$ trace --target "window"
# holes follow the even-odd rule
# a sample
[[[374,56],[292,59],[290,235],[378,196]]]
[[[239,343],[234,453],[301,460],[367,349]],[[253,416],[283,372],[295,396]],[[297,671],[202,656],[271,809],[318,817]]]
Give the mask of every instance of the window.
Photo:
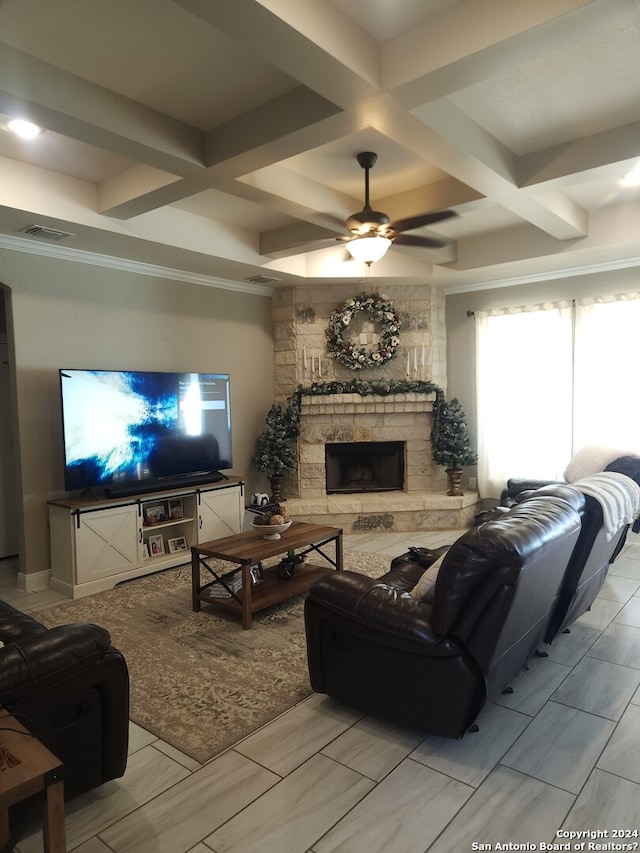
[[[498,497],[510,476],[533,476],[548,479],[560,478],[571,454],[572,388],[572,309],[569,303],[494,312],[476,312],[476,373],[478,452],[478,475],[480,494],[484,497]]]
[[[634,389],[634,369],[638,361],[638,337],[640,333],[640,294],[629,295],[490,312],[476,312],[476,372],[478,439],[478,481],[482,497],[498,497],[508,478],[516,476],[560,480],[573,452],[589,443],[640,452],[640,397]]]

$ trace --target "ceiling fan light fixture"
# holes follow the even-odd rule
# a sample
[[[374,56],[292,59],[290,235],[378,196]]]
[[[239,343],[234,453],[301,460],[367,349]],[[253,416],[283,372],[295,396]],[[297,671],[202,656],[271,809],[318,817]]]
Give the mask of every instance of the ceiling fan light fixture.
[[[391,245],[391,240],[385,237],[374,235],[369,235],[356,238],[347,242],[346,247],[353,258],[368,265],[379,260],[384,256]]]

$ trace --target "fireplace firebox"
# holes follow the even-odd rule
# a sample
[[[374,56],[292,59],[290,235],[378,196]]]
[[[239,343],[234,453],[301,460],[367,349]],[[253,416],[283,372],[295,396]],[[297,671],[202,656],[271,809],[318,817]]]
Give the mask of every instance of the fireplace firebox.
[[[325,444],[325,458],[326,494],[372,492],[402,490],[404,486],[404,442],[371,442],[331,443]]]

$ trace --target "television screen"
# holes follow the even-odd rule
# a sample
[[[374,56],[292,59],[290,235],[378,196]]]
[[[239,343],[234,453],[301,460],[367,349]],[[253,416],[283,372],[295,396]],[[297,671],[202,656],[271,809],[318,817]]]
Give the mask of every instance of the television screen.
[[[61,393],[65,465],[65,490],[70,491],[104,487],[106,492],[150,486],[156,483],[161,489],[163,480],[177,481],[210,474],[213,481],[220,470],[232,467],[230,384],[228,374],[66,369],[59,371]]]

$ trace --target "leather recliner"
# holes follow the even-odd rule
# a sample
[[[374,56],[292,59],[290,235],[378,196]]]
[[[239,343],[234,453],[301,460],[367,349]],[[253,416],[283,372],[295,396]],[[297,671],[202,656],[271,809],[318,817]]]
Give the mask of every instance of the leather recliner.
[[[495,519],[463,534],[445,554],[435,583],[433,603],[409,595],[425,568],[411,561],[402,562],[377,580],[350,571],[334,572],[316,581],[310,588],[305,607],[308,660],[312,688],[361,710],[439,736],[461,738],[474,722],[484,703],[497,696],[524,667],[542,642],[568,564],[580,533],[584,497],[574,490],[563,496],[532,497]]]
[[[42,739],[47,748],[64,764],[64,792],[68,799],[123,775],[127,761],[129,718],[129,674],[123,655],[112,646],[108,632],[102,628],[92,624],[70,624],[49,629],[29,616],[0,600],[0,641],[5,644],[0,649],[0,703],[27,728]]]

